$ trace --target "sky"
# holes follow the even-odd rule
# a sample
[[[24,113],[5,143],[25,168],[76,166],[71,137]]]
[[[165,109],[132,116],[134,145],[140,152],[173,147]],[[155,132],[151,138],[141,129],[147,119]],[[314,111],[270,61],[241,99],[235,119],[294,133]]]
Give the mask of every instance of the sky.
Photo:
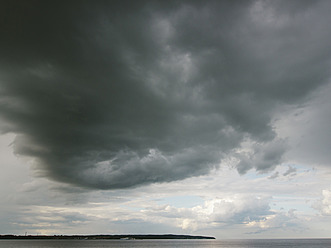
[[[0,234],[154,234],[165,233],[215,236],[219,238],[330,238],[331,220],[331,48],[331,1],[212,1],[43,1],[39,0],[13,1],[3,0],[0,7]]]

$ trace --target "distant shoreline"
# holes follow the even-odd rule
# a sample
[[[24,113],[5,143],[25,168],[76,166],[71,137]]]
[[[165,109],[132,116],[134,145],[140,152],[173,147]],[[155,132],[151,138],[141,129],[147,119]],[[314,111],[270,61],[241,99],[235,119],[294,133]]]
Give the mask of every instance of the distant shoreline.
[[[135,235],[137,234],[131,235],[133,234],[125,234],[121,235],[0,235],[0,239],[60,239],[87,240],[107,239],[120,240],[128,240],[155,239],[215,239],[215,237],[205,236],[183,235],[165,234],[161,235],[147,234],[145,235],[141,234]]]

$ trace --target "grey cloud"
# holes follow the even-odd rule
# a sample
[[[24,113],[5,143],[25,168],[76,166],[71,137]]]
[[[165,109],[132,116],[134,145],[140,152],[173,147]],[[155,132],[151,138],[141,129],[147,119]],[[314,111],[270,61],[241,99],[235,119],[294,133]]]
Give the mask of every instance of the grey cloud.
[[[259,143],[254,143],[249,146],[250,151],[240,152],[234,153],[234,157],[240,161],[237,165],[238,173],[242,174],[246,173],[248,170],[254,168],[259,171],[264,172],[269,171],[273,169],[282,162],[283,155],[286,150],[287,146],[286,142],[283,140],[278,140],[276,139],[271,142]]]
[[[8,1],[3,3],[0,46],[1,56],[0,95],[1,131],[17,133],[13,146],[16,154],[35,158],[37,175],[84,187],[104,189],[124,188],[157,182],[166,182],[204,174],[216,167],[223,158],[239,147],[243,140],[248,138],[259,144],[275,145],[256,145],[257,155],[250,159],[241,154],[238,169],[242,174],[252,167],[262,171],[268,171],[282,161],[282,156],[286,148],[277,138],[271,122],[273,116],[283,104],[302,104],[312,91],[325,84],[329,76],[330,40],[328,2],[311,3],[276,1],[235,3],[224,1],[197,2],[193,1],[154,2],[102,2],[94,3],[89,1],[62,3],[37,1],[14,4]]]
[[[283,176],[294,175],[296,174],[297,169],[291,166],[288,166],[288,170],[283,174]]]
[[[279,177],[279,172],[278,171],[276,172],[267,178],[270,179],[274,179]]]
[[[293,161],[298,164],[303,164],[307,165],[311,164],[318,165],[329,166],[329,162],[331,158],[328,148],[330,145],[331,135],[330,128],[331,118],[330,120],[331,112],[330,113],[331,106],[330,97],[331,89],[330,84],[325,87],[323,87],[314,93],[314,97],[306,104],[299,109],[292,109],[282,116],[276,125],[281,136],[290,138],[288,138],[291,149],[287,152],[286,156],[288,160]]]

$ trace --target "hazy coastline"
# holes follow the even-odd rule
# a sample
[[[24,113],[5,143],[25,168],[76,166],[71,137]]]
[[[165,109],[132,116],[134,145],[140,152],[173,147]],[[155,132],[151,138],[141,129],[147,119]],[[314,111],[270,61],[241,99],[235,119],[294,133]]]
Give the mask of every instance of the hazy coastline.
[[[132,234],[110,235],[13,235],[9,234],[11,235],[0,235],[0,239],[88,239],[86,240],[93,239],[147,239],[215,239],[215,237],[207,236],[203,236],[183,235],[165,234],[161,235],[149,234]]]

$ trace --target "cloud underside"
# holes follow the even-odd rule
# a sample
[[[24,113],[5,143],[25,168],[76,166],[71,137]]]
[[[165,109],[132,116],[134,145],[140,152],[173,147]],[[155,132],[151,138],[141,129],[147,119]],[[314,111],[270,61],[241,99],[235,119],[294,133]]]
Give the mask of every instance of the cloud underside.
[[[160,2],[118,3],[114,2],[48,3],[36,1],[30,4],[23,2],[18,4],[6,3],[0,11],[5,21],[0,24],[3,35],[0,41],[1,56],[0,87],[0,101],[1,129],[3,133],[11,132],[17,135],[13,145],[16,154],[33,158],[37,174],[55,180],[89,188],[109,189],[133,187],[144,184],[177,180],[207,174],[230,156],[236,158],[238,172],[243,173],[252,168],[262,171],[267,171],[280,164],[288,146],[276,134],[272,120],[282,107],[303,104],[314,91],[328,82],[330,61],[329,2],[304,3],[293,1],[254,2],[236,3],[213,1],[202,3],[187,1],[166,3]],[[249,151],[244,149],[245,144],[249,144]]]

